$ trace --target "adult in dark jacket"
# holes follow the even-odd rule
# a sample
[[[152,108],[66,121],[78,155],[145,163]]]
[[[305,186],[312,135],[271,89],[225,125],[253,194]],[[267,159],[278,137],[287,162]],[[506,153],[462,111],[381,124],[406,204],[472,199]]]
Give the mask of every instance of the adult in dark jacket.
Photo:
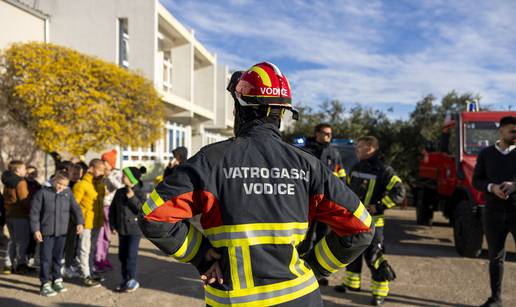
[[[32,199],[30,215],[31,227],[36,241],[41,243],[40,256],[40,276],[41,286],[40,293],[44,296],[54,296],[58,293],[66,291],[62,281],[61,270],[62,262],[67,231],[71,213],[75,218],[78,223],[76,231],[79,235],[82,231],[84,222],[82,212],[71,191],[68,187],[69,181],[65,172],[58,172],[51,181],[52,187],[44,187],[37,192]]]
[[[338,177],[343,180],[345,180],[346,174],[345,170],[342,166],[342,159],[339,151],[334,147],[330,145],[332,138],[332,129],[331,125],[324,123],[316,125],[314,129],[314,138],[308,138],[306,146],[304,149],[316,157],[334,173]],[[300,253],[303,254],[308,251],[324,237],[329,233],[330,229],[326,224],[320,222],[314,221],[310,226],[305,240],[300,244],[299,249]],[[328,279],[324,278],[319,280],[319,285],[328,285]]]
[[[483,224],[488,245],[489,267],[490,283],[492,294],[482,307],[495,307],[502,306],[502,296],[503,266],[505,258],[505,242],[509,231],[516,239],[516,117],[512,116],[501,118],[499,128],[500,138],[495,145],[487,147],[479,153],[473,176],[473,184],[476,189],[485,192],[486,203]]]
[[[125,186],[117,190],[115,194],[109,210],[109,217],[110,227],[118,233],[119,239],[119,257],[122,267],[122,275],[123,281],[117,288],[118,291],[125,292],[131,292],[136,290],[140,286],[136,279],[137,256],[141,234],[138,223],[138,214],[146,198],[141,177],[146,171],[145,167],[138,168],[132,167],[127,167],[123,169],[123,175],[122,180]]]

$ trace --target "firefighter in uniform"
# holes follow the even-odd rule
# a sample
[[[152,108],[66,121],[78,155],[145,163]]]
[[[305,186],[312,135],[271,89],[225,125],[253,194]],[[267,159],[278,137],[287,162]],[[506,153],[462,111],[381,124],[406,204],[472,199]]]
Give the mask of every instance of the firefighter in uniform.
[[[358,257],[369,245],[374,235],[374,228],[371,215],[352,191],[313,156],[281,140],[278,128],[286,109],[292,109],[290,87],[286,78],[275,65],[265,62],[255,65],[245,72],[235,72],[228,87],[235,101],[235,138],[203,147],[197,154],[178,167],[156,187],[142,207],[139,218],[140,226],[145,236],[165,253],[180,261],[193,264],[198,270],[205,285],[205,304],[212,306],[266,306],[282,304],[288,306],[323,306],[317,280],[338,270]],[[311,219],[323,221],[333,230],[301,259],[295,246],[303,239]],[[193,215],[201,214],[202,231],[188,221]]]
[[[353,166],[347,179],[348,185],[359,197],[368,210],[373,216],[373,220],[376,227],[375,235],[371,244],[364,253],[363,257],[372,274],[372,293],[373,297],[371,303],[378,306],[383,304],[385,298],[388,294],[389,288],[389,282],[395,279],[395,273],[384,258],[383,251],[384,211],[402,203],[405,196],[405,192],[400,178],[394,174],[392,168],[381,162],[378,156],[379,145],[377,139],[372,136],[358,138],[356,152],[359,162]],[[347,266],[342,284],[335,287],[337,292],[359,291],[361,286],[362,255],[353,262]]]
[[[307,143],[304,149],[316,157],[333,172],[336,176],[342,180],[345,180],[346,174],[345,170],[342,166],[342,161],[340,153],[336,148],[330,145],[332,137],[332,128],[330,124],[322,123],[315,126],[314,131],[314,137],[308,138]],[[320,222],[314,221],[309,227],[305,240],[298,246],[298,251],[301,255],[308,251],[324,237],[329,233],[329,226]],[[324,278],[319,280],[319,285],[328,285],[328,279]]]

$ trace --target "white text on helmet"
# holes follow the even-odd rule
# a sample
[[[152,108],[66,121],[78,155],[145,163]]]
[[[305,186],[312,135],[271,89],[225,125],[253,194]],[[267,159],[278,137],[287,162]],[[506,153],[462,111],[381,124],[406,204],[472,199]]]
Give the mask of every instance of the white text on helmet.
[[[272,95],[279,96],[281,92],[281,96],[287,96],[288,93],[286,88],[281,88],[281,90],[278,88],[274,88],[268,87],[266,88],[260,88],[261,94],[264,95]]]

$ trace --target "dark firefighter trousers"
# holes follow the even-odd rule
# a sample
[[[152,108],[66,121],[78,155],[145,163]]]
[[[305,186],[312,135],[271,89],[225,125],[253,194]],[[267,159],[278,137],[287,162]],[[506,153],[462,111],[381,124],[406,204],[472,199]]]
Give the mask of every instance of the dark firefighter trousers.
[[[377,225],[375,234],[369,247],[364,252],[364,253],[347,266],[346,269],[342,284],[347,287],[355,289],[360,289],[361,285],[362,259],[364,258],[367,265],[371,271],[372,277],[372,283],[371,287],[373,296],[378,296],[385,297],[388,295],[389,287],[389,282],[386,280],[378,277],[374,265],[375,261],[379,261],[378,255],[382,255],[384,239],[384,227],[378,227]]]

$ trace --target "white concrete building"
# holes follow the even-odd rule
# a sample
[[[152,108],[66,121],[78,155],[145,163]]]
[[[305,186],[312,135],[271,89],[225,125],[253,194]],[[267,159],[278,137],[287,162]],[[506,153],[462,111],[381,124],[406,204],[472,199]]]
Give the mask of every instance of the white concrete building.
[[[49,15],[47,28],[50,33],[50,42],[72,48],[86,54],[92,55],[142,73],[146,77],[153,81],[162,98],[165,108],[165,121],[163,127],[163,136],[159,141],[144,148],[119,148],[120,166],[147,164],[148,166],[164,164],[172,157],[172,150],[179,146],[184,146],[188,148],[190,156],[207,144],[225,139],[232,135],[233,115],[233,106],[231,96],[224,90],[229,79],[227,67],[217,65],[216,55],[212,54],[195,38],[194,31],[186,28],[157,0],[19,0],[32,7],[42,11]]]

